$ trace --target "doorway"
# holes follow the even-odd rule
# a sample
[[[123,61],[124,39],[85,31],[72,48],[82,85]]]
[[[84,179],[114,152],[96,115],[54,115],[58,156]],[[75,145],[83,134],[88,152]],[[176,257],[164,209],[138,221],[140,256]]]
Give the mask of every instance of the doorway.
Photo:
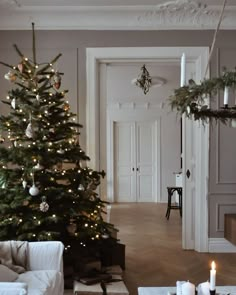
[[[101,93],[99,93],[99,63],[104,62],[124,62],[124,59],[132,60],[134,59],[142,61],[149,60],[175,61],[178,63],[183,52],[185,52],[187,59],[187,74],[189,78],[195,78],[196,83],[203,77],[208,58],[208,48],[195,47],[176,47],[166,48],[162,47],[158,48],[151,47],[151,48],[121,48],[87,48],[87,120],[86,124],[87,138],[87,151],[91,158],[91,164],[94,169],[99,169],[101,160],[99,156],[100,153],[98,147],[101,140],[99,131],[100,129],[100,122],[105,118],[99,118],[100,109],[101,107],[99,99]],[[208,252],[208,230],[207,193],[207,187],[208,169],[206,169],[206,162],[208,162],[208,129],[196,124],[190,120],[183,118],[183,215],[182,238],[182,245],[184,249],[194,249],[200,252]],[[114,179],[114,168],[112,162],[107,168],[107,184],[102,189],[108,193],[104,194],[110,202],[114,196],[112,193],[114,186],[111,180]],[[190,179],[186,179],[185,172],[187,167],[190,167],[192,173]],[[108,157],[114,152],[111,150],[107,150]],[[201,147],[200,152],[194,153],[195,148],[196,150]],[[194,72],[188,70],[193,68]]]

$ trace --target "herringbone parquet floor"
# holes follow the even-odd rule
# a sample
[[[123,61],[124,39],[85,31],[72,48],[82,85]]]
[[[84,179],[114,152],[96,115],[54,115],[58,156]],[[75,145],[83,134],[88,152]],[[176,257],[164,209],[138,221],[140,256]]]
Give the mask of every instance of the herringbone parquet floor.
[[[119,230],[118,237],[121,243],[126,244],[126,269],[124,275],[125,281],[131,295],[137,295],[137,287],[142,286],[174,286],[177,280],[188,280],[196,285],[209,279],[209,273],[210,265],[212,260],[216,261],[217,271],[217,285],[236,285],[236,254],[199,253],[194,251],[190,251],[182,250],[181,241],[181,219],[177,210],[172,210],[168,222],[165,217],[166,204],[130,203],[125,204],[112,204],[111,215],[111,221]]]

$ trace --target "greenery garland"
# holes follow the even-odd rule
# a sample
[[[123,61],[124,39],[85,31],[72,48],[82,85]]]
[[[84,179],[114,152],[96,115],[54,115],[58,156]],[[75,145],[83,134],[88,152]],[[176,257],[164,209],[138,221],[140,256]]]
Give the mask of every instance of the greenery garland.
[[[214,119],[226,124],[229,119],[236,119],[236,105],[233,107],[224,106],[219,109],[211,109],[208,103],[210,103],[212,98],[221,90],[225,91],[224,90],[226,86],[232,88],[236,88],[236,69],[233,71],[228,71],[227,72],[225,68],[222,75],[216,78],[208,79],[204,79],[200,84],[196,84],[193,80],[189,80],[189,84],[174,90],[174,94],[170,96],[170,104],[172,108],[177,110],[180,115],[186,114],[186,116],[195,120],[201,120],[204,122],[208,122]]]

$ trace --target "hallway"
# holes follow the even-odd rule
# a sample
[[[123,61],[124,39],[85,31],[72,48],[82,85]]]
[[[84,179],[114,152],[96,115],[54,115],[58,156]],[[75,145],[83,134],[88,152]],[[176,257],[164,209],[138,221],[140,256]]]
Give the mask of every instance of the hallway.
[[[123,203],[121,204],[112,204],[111,213],[111,222],[119,229],[118,236],[119,241],[126,245],[126,269],[124,275],[125,281],[131,295],[137,295],[137,287],[142,286],[171,286],[175,285],[177,280],[188,280],[196,285],[209,279],[210,262],[215,259],[217,272],[216,285],[236,285],[236,254],[199,253],[194,251],[186,250],[182,250],[181,233],[181,220],[178,210],[172,210],[168,222],[165,217],[166,209],[166,204],[142,203]]]

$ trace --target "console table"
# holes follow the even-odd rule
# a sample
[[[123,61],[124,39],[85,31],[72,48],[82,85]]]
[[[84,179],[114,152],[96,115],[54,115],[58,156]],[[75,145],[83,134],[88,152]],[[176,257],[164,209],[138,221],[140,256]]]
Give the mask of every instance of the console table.
[[[175,294],[176,292],[176,287],[172,287],[139,287],[138,290],[138,295],[166,295],[169,293],[167,292]],[[217,286],[216,288],[216,292],[220,294],[224,294],[225,295],[230,293],[231,294],[236,293],[236,286]]]

